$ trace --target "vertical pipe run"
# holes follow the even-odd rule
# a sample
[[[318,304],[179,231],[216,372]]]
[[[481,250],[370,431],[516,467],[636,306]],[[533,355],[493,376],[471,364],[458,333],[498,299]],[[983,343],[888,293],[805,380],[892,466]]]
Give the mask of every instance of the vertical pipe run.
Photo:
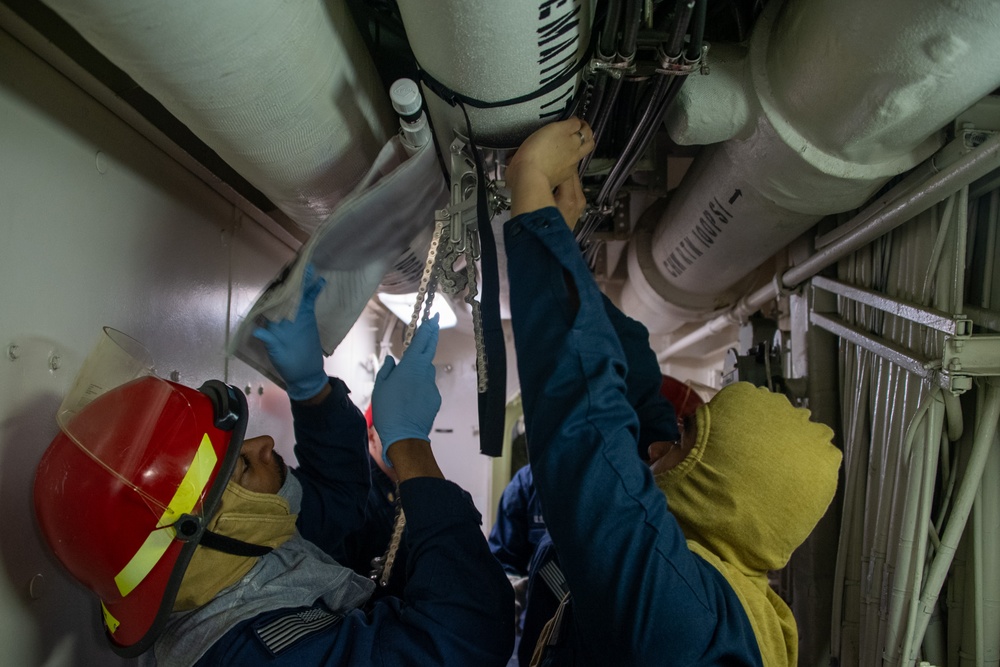
[[[933,559],[920,600],[917,620],[907,648],[906,660],[912,663],[918,655],[919,646],[934,608],[969,516],[974,499],[985,469],[986,460],[994,443],[1000,411],[1000,378],[990,377],[981,384],[986,393],[982,408],[978,414],[972,451],[963,481],[956,495],[952,512],[947,524],[940,549]]]
[[[991,192],[988,213],[987,223],[986,256],[987,260],[984,267],[983,286],[983,292],[981,304],[983,308],[990,308],[994,273],[996,264],[991,260],[996,256],[998,219],[1000,221],[1000,189],[996,189]]]
[[[980,484],[974,500],[971,531],[973,550],[973,573],[975,585],[974,605],[975,611],[974,623],[971,624],[975,632],[975,658],[974,663],[976,667],[984,667],[984,618],[983,599],[984,571],[983,567],[984,553],[983,549],[982,484]]]
[[[928,446],[928,434],[932,432],[927,415],[931,402],[937,399],[933,396],[918,409],[907,430],[904,447],[911,462],[906,482],[907,489],[900,524],[898,547],[888,607],[888,616],[885,643],[885,665],[898,665],[903,629],[904,612],[907,608],[907,599],[914,586],[917,569],[922,569],[922,563],[915,558],[918,523],[924,501],[922,493],[927,474],[925,452]]]
[[[865,489],[862,474],[868,467],[867,443],[869,439],[863,406],[868,405],[869,387],[868,377],[872,354],[852,344],[841,358],[841,404],[845,406],[844,444],[845,456],[845,485],[842,525],[835,568],[831,636],[832,657],[839,659],[841,665],[852,665],[851,659],[856,660],[859,623],[857,613],[860,606],[857,602],[860,577],[857,572],[865,503]]]
[[[914,556],[914,577],[910,593],[907,624],[902,645],[905,665],[910,665],[909,659],[906,655],[906,648],[909,644],[914,628],[921,586],[924,577],[931,506],[936,475],[936,463],[942,428],[944,407],[938,392],[933,398],[933,402],[929,411],[923,460],[924,468],[921,481],[920,500],[920,511],[918,519],[918,527],[921,532],[916,542],[916,550]]]
[[[958,207],[956,225],[956,238],[953,289],[953,294],[951,302],[951,312],[955,314],[962,314],[964,310],[965,280],[967,254],[969,207],[969,188],[967,184],[958,193]]]
[[[1000,448],[995,441],[989,453],[983,478],[987,482],[981,485],[982,561],[983,580],[980,588],[982,603],[982,651],[984,666],[993,667],[1000,665],[1000,532],[997,528],[1000,524],[1000,477]]]

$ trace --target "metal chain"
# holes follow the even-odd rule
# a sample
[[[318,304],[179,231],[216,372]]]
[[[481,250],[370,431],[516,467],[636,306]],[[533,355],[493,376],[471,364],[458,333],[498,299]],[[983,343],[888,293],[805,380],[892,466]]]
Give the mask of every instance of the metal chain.
[[[404,334],[403,347],[404,351],[410,344],[423,310],[423,320],[428,319],[437,285],[437,255],[442,235],[449,218],[447,210],[437,210],[435,214],[435,227],[421,279],[411,320]],[[371,562],[372,570],[368,577],[383,587],[387,586],[402,538],[406,522],[400,499],[398,484],[396,490],[396,512],[392,534],[384,556],[373,558]],[[423,303],[426,296],[426,305]]]
[[[478,295],[477,281],[478,277],[474,259],[470,250],[466,255],[467,262],[466,267],[468,279],[468,291],[464,301],[471,306],[476,350],[477,388],[479,393],[485,392],[488,386],[487,363],[484,338],[482,328],[482,319],[480,302],[474,298]],[[471,243],[467,245],[471,248]]]
[[[435,227],[419,286],[412,316],[404,334],[403,351],[409,346],[423,310],[423,320],[428,319],[438,283],[447,294],[455,295],[463,289],[468,289],[464,300],[471,306],[475,339],[478,392],[485,392],[488,386],[487,373],[487,362],[483,332],[480,302],[475,299],[478,294],[476,262],[479,255],[479,238],[475,227],[467,227],[466,234],[456,239],[449,234],[440,263],[437,256],[446,225],[451,230],[456,219],[461,220],[462,210],[441,209],[435,212]],[[405,515],[399,500],[399,490],[397,485],[396,514],[392,536],[384,556],[372,558],[370,578],[385,587],[388,583],[405,527]],[[464,278],[453,266],[460,256],[464,256],[466,261],[466,274]],[[452,145],[453,154],[461,151]]]
[[[437,210],[435,214],[435,227],[432,237],[426,261],[419,285],[416,300],[410,322],[407,327],[404,335],[403,344],[404,351],[409,345],[417,327],[417,323],[420,318],[424,299],[429,289],[436,285],[436,281],[432,282],[435,272],[436,258],[442,234],[448,218],[446,210]],[[433,290],[432,292],[431,301],[433,300]]]
[[[373,580],[377,579],[380,586],[384,587],[388,584],[401,541],[406,522],[405,515],[399,497],[399,488],[397,483],[396,492],[396,514],[392,534],[384,557],[376,557],[372,562],[374,569],[371,576]]]

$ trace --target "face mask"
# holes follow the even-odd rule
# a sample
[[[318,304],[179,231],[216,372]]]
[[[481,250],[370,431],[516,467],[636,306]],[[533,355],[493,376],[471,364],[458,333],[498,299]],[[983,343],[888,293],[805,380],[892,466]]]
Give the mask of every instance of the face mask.
[[[301,486],[291,473],[277,494],[259,493],[248,490],[231,481],[227,484],[219,510],[206,527],[207,530],[253,544],[277,548],[295,534],[297,514],[290,511],[293,501],[296,509],[301,505]],[[174,607],[174,611],[192,610],[205,604],[221,591],[237,582],[255,565],[259,557],[233,555],[200,546],[196,550],[186,571]]]
[[[301,511],[302,491],[301,485],[296,476],[289,471],[281,488],[278,490],[277,495],[288,502],[290,513],[296,515]]]

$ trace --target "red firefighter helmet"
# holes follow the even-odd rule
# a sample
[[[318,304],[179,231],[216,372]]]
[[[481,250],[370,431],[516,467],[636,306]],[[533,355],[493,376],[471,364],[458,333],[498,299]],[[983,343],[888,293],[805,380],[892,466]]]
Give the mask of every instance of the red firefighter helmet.
[[[660,394],[672,404],[679,422],[686,416],[693,414],[704,402],[700,396],[687,384],[671,376],[662,375]]]
[[[239,454],[247,423],[247,404],[242,392],[217,380],[208,381],[197,390],[152,376],[144,376],[103,392],[76,412],[60,415],[61,430],[44,454],[37,468],[34,489],[35,511],[46,541],[69,572],[100,598],[106,635],[114,651],[131,658],[147,650],[159,635],[172,609],[186,567],[220,501]]]

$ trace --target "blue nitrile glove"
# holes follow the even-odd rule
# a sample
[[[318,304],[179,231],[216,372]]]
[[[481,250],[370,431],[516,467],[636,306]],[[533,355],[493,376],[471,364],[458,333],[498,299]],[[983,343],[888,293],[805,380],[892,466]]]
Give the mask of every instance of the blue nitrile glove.
[[[376,377],[371,402],[379,407],[373,412],[374,426],[383,444],[383,460],[391,467],[391,463],[387,455],[392,444],[403,439],[412,438],[430,442],[429,433],[441,404],[441,397],[435,382],[435,369],[432,363],[435,354],[439,331],[438,316],[436,315],[418,328],[398,365],[391,356],[387,357]]]
[[[310,399],[318,394],[329,381],[324,369],[324,357],[315,316],[315,300],[327,282],[321,277],[316,277],[314,267],[308,264],[303,277],[303,292],[295,319],[269,323],[263,328],[254,329],[253,335],[264,343],[271,363],[286,384],[286,392],[292,400],[301,401]]]

